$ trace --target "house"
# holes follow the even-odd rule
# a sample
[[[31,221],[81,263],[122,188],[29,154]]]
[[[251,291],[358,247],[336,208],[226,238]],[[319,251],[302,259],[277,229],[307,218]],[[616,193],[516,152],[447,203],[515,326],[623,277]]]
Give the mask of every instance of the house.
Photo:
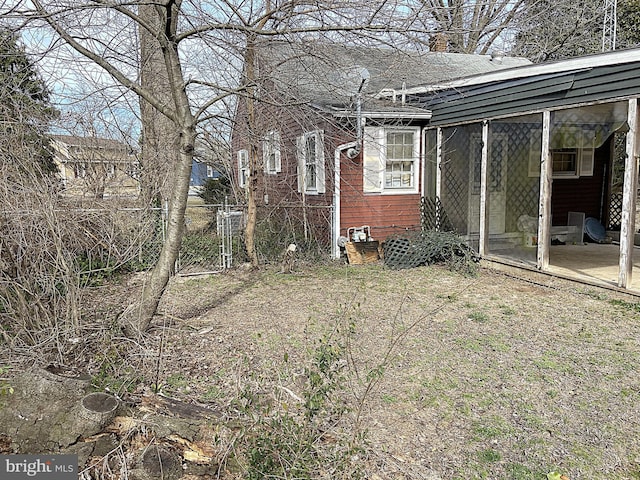
[[[499,264],[551,273],[562,271],[561,260],[575,250],[576,256],[568,274],[616,288],[640,290],[632,285],[636,209],[638,145],[638,99],[640,95],[640,49],[636,48],[540,64],[502,56],[458,55],[438,52],[416,55],[390,51],[311,43],[266,46],[258,66],[258,105],[253,130],[237,128],[232,139],[237,164],[236,179],[240,186],[249,184],[248,157],[253,144],[262,163],[255,182],[262,208],[297,208],[289,217],[331,240],[332,254],[338,255],[337,240],[366,225],[375,239],[384,240],[391,235],[424,227],[454,230],[487,260]],[[599,254],[614,252],[614,274]],[[241,103],[237,113],[239,118],[246,116]]]
[[[424,195],[439,200],[440,215],[485,258],[502,264],[528,267],[545,272],[559,271],[562,259],[574,251],[576,263],[568,270],[590,280],[625,289],[631,288],[638,184],[638,99],[640,95],[640,48],[575,58],[546,64],[531,65],[434,84],[418,85],[405,90],[406,104],[432,112],[425,134]],[[600,255],[606,249],[614,254],[613,273]],[[597,246],[597,250],[586,250],[583,238]]]
[[[218,180],[228,168],[229,163],[229,148],[228,143],[213,138],[208,134],[204,134],[203,137],[199,137],[196,143],[196,147],[190,180],[189,195],[198,195],[209,180]]]
[[[51,141],[54,157],[62,183],[64,195],[72,197],[80,197],[103,198],[108,196],[127,197],[137,197],[139,190],[139,166],[137,156],[133,150],[126,144],[117,140],[94,137],[82,137],[66,135],[52,135]]]
[[[312,239],[322,246],[330,246],[333,256],[339,256],[338,241],[348,236],[354,227],[368,226],[372,237],[380,241],[395,233],[419,228],[421,224],[420,203],[425,189],[424,140],[432,113],[420,104],[410,105],[406,102],[406,89],[413,85],[439,84],[454,78],[501,70],[530,63],[527,59],[490,56],[455,54],[445,52],[407,53],[392,49],[349,46],[306,40],[298,43],[266,42],[256,47],[255,81],[257,102],[249,123],[248,102],[239,101],[232,136],[235,182],[241,190],[251,184],[262,216],[274,217],[269,212],[286,212],[286,223],[300,227],[302,240],[308,242]],[[251,171],[250,152],[257,157],[258,168]]]
[[[193,159],[189,190],[189,195],[198,195],[207,181],[220,178],[220,172],[216,167],[208,163]]]

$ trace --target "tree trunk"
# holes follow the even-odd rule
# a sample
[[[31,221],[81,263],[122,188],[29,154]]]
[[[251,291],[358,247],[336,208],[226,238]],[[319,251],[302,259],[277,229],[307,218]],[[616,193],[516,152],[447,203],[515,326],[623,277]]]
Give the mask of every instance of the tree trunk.
[[[169,194],[169,207],[166,238],[161,250],[159,258],[144,286],[141,298],[137,305],[130,305],[119,318],[120,325],[128,336],[135,336],[147,330],[156,311],[174,268],[180,249],[184,228],[184,222],[196,139],[195,118],[191,112],[178,52],[178,46],[175,40],[175,16],[180,5],[169,3],[164,10],[159,6],[156,13],[160,23],[169,26],[160,30],[166,33],[168,37],[158,37],[166,72],[169,98],[173,99],[173,111],[175,115],[170,119],[174,126],[174,132],[179,132],[179,153],[171,170],[172,174],[167,185]]]
[[[171,196],[169,202],[167,234],[157,262],[144,286],[142,296],[138,305],[130,305],[120,317],[119,321],[126,335],[134,336],[147,330],[153,317],[157,310],[160,301],[174,268],[181,245],[184,228],[184,222],[195,143],[195,126],[191,124],[183,128],[180,143],[180,154],[171,183]]]
[[[179,141],[178,134],[174,122],[143,98],[140,96],[141,130],[141,149],[140,164],[142,173],[140,177],[140,204],[145,207],[162,205],[163,201],[169,197],[167,185],[168,175],[172,170],[178,157]],[[173,108],[172,90],[160,43],[157,37],[163,30],[166,16],[153,4],[140,4],[139,9],[140,17],[155,29],[154,33],[143,27],[138,28],[140,39],[140,84],[157,98],[164,102],[169,108]]]
[[[257,204],[256,200],[259,186],[258,179],[259,170],[258,153],[256,142],[255,132],[257,131],[255,109],[255,89],[254,85],[256,81],[255,68],[255,38],[249,37],[247,41],[247,48],[245,54],[245,83],[249,86],[247,90],[246,101],[248,138],[250,139],[249,156],[249,167],[250,171],[247,204],[247,220],[245,228],[245,245],[250,262],[254,268],[258,268],[258,258],[255,243],[255,235],[257,219]]]

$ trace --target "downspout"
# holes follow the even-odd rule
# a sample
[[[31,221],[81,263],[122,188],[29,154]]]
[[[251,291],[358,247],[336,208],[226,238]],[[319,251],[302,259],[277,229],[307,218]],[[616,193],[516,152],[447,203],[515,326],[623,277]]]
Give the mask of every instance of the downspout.
[[[362,91],[368,79],[368,71],[365,75],[361,73],[362,80],[356,95],[356,141],[341,144],[337,146],[334,152],[334,184],[333,207],[332,245],[331,250],[333,259],[340,259],[340,250],[337,244],[340,233],[341,217],[340,213],[341,205],[341,193],[340,189],[341,175],[340,161],[342,152],[346,151],[347,158],[352,159],[358,156],[362,150],[363,130],[364,122],[362,116]]]
[[[333,206],[332,246],[331,248],[332,258],[339,259],[340,257],[340,250],[338,247],[337,242],[340,235],[340,230],[341,218],[340,214],[341,206],[341,200],[340,183],[341,179],[340,166],[341,154],[344,150],[348,152],[358,150],[360,149],[358,142],[349,142],[337,146],[334,153],[334,183]]]

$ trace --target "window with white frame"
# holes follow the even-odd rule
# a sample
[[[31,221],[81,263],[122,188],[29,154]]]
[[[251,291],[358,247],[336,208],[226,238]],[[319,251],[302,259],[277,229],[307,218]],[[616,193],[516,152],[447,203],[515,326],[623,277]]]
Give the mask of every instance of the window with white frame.
[[[281,141],[279,132],[276,131],[272,131],[268,133],[263,141],[263,159],[265,172],[269,174],[276,174],[281,172]]]
[[[86,163],[75,163],[73,167],[74,169],[74,174],[75,178],[85,178],[87,175],[87,167]]]
[[[243,188],[247,185],[250,171],[249,168],[248,150],[239,150],[237,153],[238,180],[239,187]]]
[[[587,129],[570,128],[566,128],[561,131],[563,133],[566,143],[574,145],[566,148],[561,147],[557,148],[550,148],[550,154],[553,174],[553,178],[576,178],[588,176],[593,176],[594,166],[594,147],[593,132]],[[540,173],[541,130],[535,129],[533,133],[530,144],[529,167],[529,177],[538,177]]]
[[[365,193],[418,193],[419,141],[420,137],[419,128],[415,127],[393,127],[389,128],[377,127],[367,127],[365,130],[363,160],[363,189]]]
[[[310,195],[325,193],[325,169],[324,146],[324,137],[322,131],[314,131],[306,133],[297,139],[298,161],[298,191]]]
[[[214,176],[215,171],[213,166],[209,165],[206,165],[206,174],[207,178],[213,178]]]

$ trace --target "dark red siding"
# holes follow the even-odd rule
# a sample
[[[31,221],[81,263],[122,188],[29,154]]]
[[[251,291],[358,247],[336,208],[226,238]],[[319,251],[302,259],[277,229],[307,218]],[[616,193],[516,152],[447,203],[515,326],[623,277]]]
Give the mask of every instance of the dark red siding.
[[[595,150],[595,158],[593,176],[573,179],[553,179],[551,203],[552,209],[552,224],[557,225],[566,225],[568,211],[584,212],[586,217],[592,217],[598,219],[603,225],[607,225],[607,211],[608,187],[610,174],[611,138],[600,147]]]
[[[349,160],[343,155],[341,170],[341,228],[340,235],[346,236],[347,228],[367,225],[371,227],[371,234],[374,239],[382,241],[393,234],[416,229],[420,227],[420,194],[393,195],[363,194],[363,168],[360,156],[353,160]]]

